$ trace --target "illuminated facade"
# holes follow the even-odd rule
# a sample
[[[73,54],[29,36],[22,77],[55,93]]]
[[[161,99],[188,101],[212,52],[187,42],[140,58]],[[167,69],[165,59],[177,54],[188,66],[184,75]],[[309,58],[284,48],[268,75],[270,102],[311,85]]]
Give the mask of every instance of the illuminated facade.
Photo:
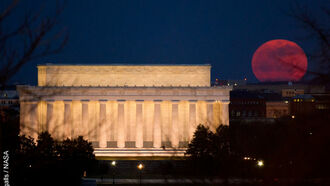
[[[57,139],[71,138],[81,136],[92,142],[97,157],[110,157],[183,156],[185,148],[190,140],[197,125],[202,124],[209,126],[212,131],[220,124],[229,125],[229,115],[228,108],[230,87],[210,87],[210,65],[81,65],[39,65],[38,70],[38,86],[18,86],[20,101],[20,113],[21,133],[36,137],[39,132],[47,130]]]

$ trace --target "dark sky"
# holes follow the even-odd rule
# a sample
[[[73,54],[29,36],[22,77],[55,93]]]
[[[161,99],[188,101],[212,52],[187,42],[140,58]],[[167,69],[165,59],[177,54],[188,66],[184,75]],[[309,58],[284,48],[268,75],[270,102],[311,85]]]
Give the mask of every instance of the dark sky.
[[[306,52],[312,48],[311,42],[303,39],[304,33],[298,26],[295,20],[285,15],[293,1],[287,0],[262,0],[250,1],[246,0],[224,1],[220,0],[212,1],[205,0],[197,1],[164,1],[152,0],[148,1],[122,0],[99,0],[95,1],[89,0],[72,0],[67,2],[58,28],[66,27],[70,34],[68,43],[61,53],[34,61],[25,66],[12,81],[21,83],[36,84],[37,74],[36,65],[45,63],[64,64],[109,64],[113,63],[140,64],[212,64],[212,78],[229,79],[243,79],[245,75],[251,83],[256,81],[251,68],[251,59],[254,52],[262,43],[274,39],[285,39],[293,41],[300,45]],[[17,24],[24,11],[30,9],[36,9],[36,7],[45,6],[47,11],[51,11],[54,1],[28,1],[20,4],[17,21],[11,21],[10,26]],[[317,7],[326,2],[322,0],[302,0],[297,2],[307,5],[313,13],[317,14]]]

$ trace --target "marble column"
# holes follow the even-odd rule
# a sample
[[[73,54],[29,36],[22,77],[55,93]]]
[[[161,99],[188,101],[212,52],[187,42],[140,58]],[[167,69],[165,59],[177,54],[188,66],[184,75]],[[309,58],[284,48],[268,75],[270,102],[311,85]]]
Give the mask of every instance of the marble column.
[[[72,100],[64,100],[64,128],[63,126],[64,134],[64,139],[68,138],[72,138],[73,133],[73,129],[72,124],[73,126],[72,115]]]
[[[72,101],[72,108],[73,128],[72,133],[73,131],[72,137],[75,138],[82,135],[82,128],[81,130],[82,124],[82,103],[79,99],[79,101]]]
[[[31,137],[33,137],[35,141],[37,140],[38,136],[38,127],[39,129],[38,122],[38,110],[37,103],[38,102],[34,101],[30,103],[30,127],[29,125],[30,130],[29,135],[30,133]]]
[[[161,104],[162,100],[154,100],[154,113],[153,134],[153,147],[156,148],[160,148],[161,146],[162,139],[161,136]]]
[[[142,148],[143,146],[143,101],[145,100],[136,100],[136,137],[135,143],[137,148]]]
[[[55,129],[55,125],[53,113],[54,107],[54,100],[46,100],[47,106],[47,114],[46,118],[47,122],[47,127],[46,127],[48,132],[52,134],[53,133]]]
[[[27,127],[29,126],[29,104],[25,101],[21,101],[20,104],[20,134],[23,135],[28,135]]]
[[[197,100],[189,100],[189,124],[188,128],[189,136],[189,141],[191,141],[193,137],[193,135],[195,131],[197,126],[196,125],[196,106]]]
[[[55,101],[54,106],[53,112],[53,116],[55,120],[56,129],[53,136],[55,136],[53,137],[59,140],[62,140],[65,134],[64,121],[64,102],[62,101]]]
[[[47,124],[46,116],[47,114],[47,107],[46,102],[41,100],[41,101],[38,102],[38,117],[39,133],[47,130],[46,126]]]
[[[89,135],[88,137],[89,130],[88,125],[89,125],[88,121],[89,123],[89,113],[88,109],[89,111],[88,105],[89,107],[89,100],[81,100],[82,104],[82,118],[81,135],[82,135],[86,138],[84,139],[88,139]]]
[[[100,108],[99,101],[90,101],[88,105],[89,120],[88,121],[88,132],[89,140],[95,143],[99,142],[99,126]],[[96,145],[95,147],[97,147]]]
[[[99,128],[99,147],[102,148],[106,148],[107,146],[107,130],[106,132],[107,127],[106,110],[106,104],[107,100],[99,100],[100,106],[100,114],[99,119],[100,117]]]
[[[214,123],[213,110],[213,105],[215,101],[213,100],[208,100],[206,101],[207,105],[207,124],[210,129],[210,130],[215,131],[216,127]]]
[[[125,115],[124,111],[125,111],[124,107],[125,103],[125,100],[117,100],[118,106],[118,120],[117,125],[118,129],[117,146],[120,148],[124,148],[125,146]]]
[[[225,125],[229,125],[229,105],[230,101],[228,100],[222,100],[221,103],[221,117],[220,115],[221,119],[220,117],[221,124]]]
[[[178,106],[179,100],[172,100],[172,118],[171,135],[171,143],[173,148],[175,148],[179,147],[179,132],[178,128],[179,124],[178,119],[179,119],[178,112]]]

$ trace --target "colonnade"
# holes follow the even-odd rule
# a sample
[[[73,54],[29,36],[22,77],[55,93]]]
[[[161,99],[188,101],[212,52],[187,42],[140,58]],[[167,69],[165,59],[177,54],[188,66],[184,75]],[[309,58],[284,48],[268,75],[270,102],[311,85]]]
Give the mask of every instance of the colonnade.
[[[104,148],[160,148],[164,146],[173,148],[184,147],[192,138],[198,123],[209,126],[212,131],[220,124],[229,125],[228,101],[204,100],[189,100],[185,101],[179,100],[91,100],[84,100],[47,100],[35,102],[21,102],[21,125],[26,127],[21,127],[22,133],[30,135],[35,138],[39,132],[47,130],[57,139],[73,138],[80,135],[92,142],[95,147]]]

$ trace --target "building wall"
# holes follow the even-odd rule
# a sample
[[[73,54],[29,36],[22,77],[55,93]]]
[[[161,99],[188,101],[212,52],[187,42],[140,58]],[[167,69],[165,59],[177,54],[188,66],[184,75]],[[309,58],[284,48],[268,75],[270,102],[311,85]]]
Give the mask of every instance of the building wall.
[[[42,131],[48,130],[56,139],[74,138],[80,135],[92,142],[95,148],[110,149],[117,149],[112,151],[112,156],[118,156],[118,149],[122,149],[128,155],[126,150],[133,149],[159,149],[163,147],[170,148],[184,148],[192,138],[194,132],[198,124],[202,124],[207,126],[214,131],[219,124],[229,125],[229,116],[228,109],[230,88],[226,87],[206,87],[202,88],[194,87],[184,87],[178,88],[162,87],[153,87],[139,88],[129,87],[125,88],[121,87],[47,87],[19,86],[18,90],[20,94],[21,110],[21,133],[35,137]],[[142,152],[133,154],[135,156],[144,155]]]
[[[145,86],[150,87],[154,86],[157,87],[168,87],[172,86],[177,87],[181,86],[184,87],[210,87],[210,65],[107,65],[91,66],[85,65],[81,66],[73,65],[38,65],[38,86],[84,86],[82,87],[91,86],[116,86],[141,87]]]
[[[304,94],[305,90],[304,92],[304,89],[282,89],[282,97],[293,97],[297,95]]]
[[[289,107],[289,103],[284,101],[267,101],[266,104],[266,117],[269,118],[278,118],[289,115],[290,113]]]

